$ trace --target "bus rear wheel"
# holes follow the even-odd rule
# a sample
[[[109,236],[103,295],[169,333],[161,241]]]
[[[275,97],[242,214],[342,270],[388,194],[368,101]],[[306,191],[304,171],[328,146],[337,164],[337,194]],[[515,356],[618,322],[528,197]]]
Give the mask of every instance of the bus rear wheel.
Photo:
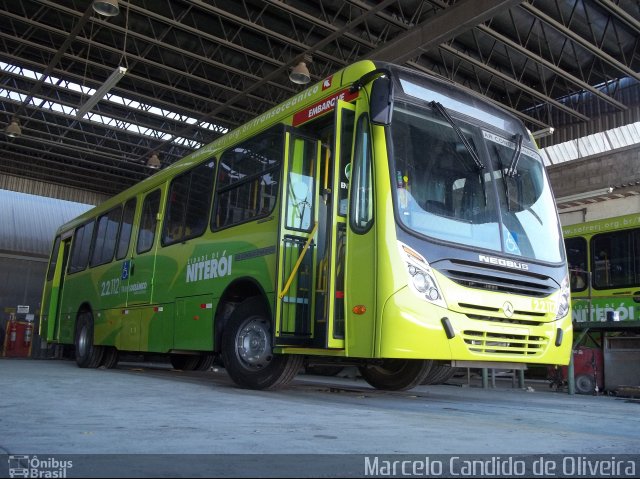
[[[187,371],[191,371],[196,369],[200,360],[200,355],[176,354],[172,354],[170,357],[170,361],[173,368],[177,370]]]
[[[96,368],[100,365],[104,351],[103,347],[94,345],[93,336],[94,327],[92,313],[85,311],[79,314],[76,325],[75,346],[75,353],[77,365],[82,368]]]
[[[112,369],[116,367],[118,362],[118,354],[119,356],[118,350],[114,347],[105,347],[102,359],[100,363],[100,367],[107,369]]]
[[[200,357],[200,358],[195,368],[196,370],[201,371],[208,371],[213,365],[215,360],[215,356],[212,354],[205,354]]]
[[[225,367],[232,380],[241,387],[252,389],[273,389],[284,386],[292,380],[302,367],[303,357],[292,355],[279,355],[273,353],[271,320],[262,301],[257,298],[249,298],[240,304],[233,312],[225,328],[222,338],[222,355]]]
[[[380,363],[364,365],[359,368],[362,376],[369,384],[377,389],[386,390],[405,390],[410,389],[422,383],[428,374],[434,361],[428,360],[394,359],[385,359]]]

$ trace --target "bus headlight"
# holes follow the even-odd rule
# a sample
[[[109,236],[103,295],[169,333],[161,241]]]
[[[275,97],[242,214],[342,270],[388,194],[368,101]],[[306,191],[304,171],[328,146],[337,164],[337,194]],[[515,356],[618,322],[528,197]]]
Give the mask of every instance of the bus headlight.
[[[445,308],[447,307],[438,284],[430,266],[424,257],[408,246],[398,241],[402,256],[406,263],[409,277],[409,284],[412,290],[421,298]]]
[[[556,319],[561,319],[565,317],[568,313],[570,308],[570,294],[569,277],[567,274],[561,284],[559,299],[558,310],[557,314]]]
[[[414,276],[412,277],[414,285],[419,292],[424,293],[429,289],[429,281],[423,272],[419,271],[421,272],[416,272]]]

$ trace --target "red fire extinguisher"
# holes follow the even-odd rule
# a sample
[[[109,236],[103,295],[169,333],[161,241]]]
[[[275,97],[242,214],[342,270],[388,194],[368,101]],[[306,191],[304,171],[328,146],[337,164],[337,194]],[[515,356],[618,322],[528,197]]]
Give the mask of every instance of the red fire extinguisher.
[[[10,322],[9,336],[8,349],[14,350],[15,346],[17,337],[17,325],[14,319],[11,319]]]
[[[33,332],[33,326],[32,322],[27,322],[24,333],[23,343],[25,347],[29,347],[32,340]]]

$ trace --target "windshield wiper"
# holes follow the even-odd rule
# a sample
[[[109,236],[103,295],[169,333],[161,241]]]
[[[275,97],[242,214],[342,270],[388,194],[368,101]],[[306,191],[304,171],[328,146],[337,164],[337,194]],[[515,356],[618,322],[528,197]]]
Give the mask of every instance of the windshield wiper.
[[[520,158],[522,148],[523,138],[523,134],[518,133],[514,136],[515,144],[515,150],[510,162],[510,165],[505,172],[505,175],[509,177],[514,177],[517,173],[517,164]]]
[[[464,135],[462,131],[453,119],[448,113],[442,104],[435,101],[430,102],[431,106],[443,116],[449,123],[465,147],[468,151],[478,169],[484,169],[484,166],[477,153],[474,148],[468,140]]]
[[[515,148],[508,168],[504,172],[504,180],[506,201],[507,211],[511,211],[510,198],[509,182],[507,178],[514,178],[517,174],[517,170],[516,168],[521,154],[523,138],[523,135],[519,133],[516,133],[513,138],[515,141]]]

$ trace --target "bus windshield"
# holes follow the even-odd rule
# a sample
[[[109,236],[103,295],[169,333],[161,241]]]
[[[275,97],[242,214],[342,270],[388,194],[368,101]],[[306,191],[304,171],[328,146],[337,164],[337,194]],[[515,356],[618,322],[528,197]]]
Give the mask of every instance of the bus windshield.
[[[493,128],[480,127],[443,112],[441,107],[437,102],[421,105],[399,100],[395,102],[391,132],[394,157],[391,164],[399,220],[404,226],[421,235],[439,240],[539,261],[555,263],[563,261],[562,242],[552,195],[540,156],[533,149],[522,146],[522,137]]]

